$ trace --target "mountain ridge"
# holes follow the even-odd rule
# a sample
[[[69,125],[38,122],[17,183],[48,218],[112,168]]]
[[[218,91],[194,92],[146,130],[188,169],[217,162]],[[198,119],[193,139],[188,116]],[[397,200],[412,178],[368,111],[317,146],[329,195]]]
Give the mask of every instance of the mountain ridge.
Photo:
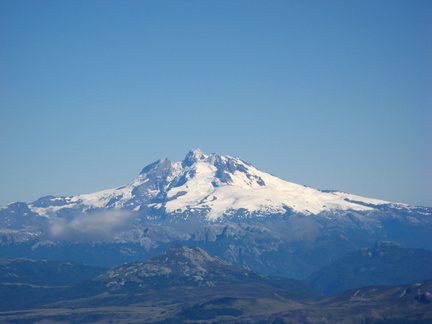
[[[301,281],[294,279],[261,275],[244,266],[231,265],[216,256],[211,255],[199,247],[190,247],[180,244],[175,244],[162,254],[154,257],[144,262],[136,262],[121,264],[96,277],[89,282],[85,282],[84,285],[94,283],[97,288],[103,286],[112,293],[142,292],[182,286],[201,287],[210,287],[239,284],[254,283],[285,289],[285,295],[302,299],[321,299],[322,295]]]
[[[399,285],[423,281],[432,277],[432,251],[424,249],[405,248],[395,242],[387,241],[379,241],[373,247],[365,248],[347,253],[346,255],[336,260],[328,266],[322,269],[305,280],[311,286],[327,295],[332,295],[350,289],[375,285]]]
[[[0,321],[5,323],[68,322],[129,323],[133,322],[148,323],[309,323],[429,323],[432,317],[432,280],[393,286],[375,286],[361,287],[341,292],[326,298],[301,281],[261,275],[241,266],[232,266],[199,248],[176,244],[163,253],[145,262],[126,263],[115,267],[91,279],[72,286],[54,287],[43,287],[24,284],[0,284]],[[375,248],[379,249],[398,245],[381,242]],[[15,271],[20,272],[19,266]]]
[[[30,210],[40,216],[52,217],[65,209],[80,209],[84,212],[101,208],[124,209],[136,211],[157,211],[173,215],[198,213],[210,221],[216,221],[230,215],[241,213],[246,216],[273,214],[283,214],[289,211],[305,214],[317,214],[321,212],[337,210],[355,210],[362,211],[373,210],[382,205],[391,205],[398,208],[410,208],[405,204],[398,204],[376,199],[367,198],[333,190],[320,190],[282,180],[272,175],[260,171],[244,160],[214,153],[206,156],[200,149],[190,150],[182,162],[172,162],[167,159],[161,159],[144,167],[137,177],[127,184],[116,188],[83,195],[62,197],[46,196],[28,204]]]
[[[411,206],[358,196],[332,190],[319,190],[286,181],[260,171],[244,160],[214,153],[206,156],[201,150],[191,150],[180,163],[163,158],[143,168],[136,178],[126,185],[94,193],[65,197],[47,196],[30,203],[15,203],[0,207],[0,255],[7,257],[45,258],[60,259],[66,253],[74,260],[108,268],[122,262],[146,260],[175,243],[198,246],[233,264],[247,266],[258,272],[302,279],[347,253],[370,245],[378,241],[395,241],[407,247],[432,249],[432,208]]]

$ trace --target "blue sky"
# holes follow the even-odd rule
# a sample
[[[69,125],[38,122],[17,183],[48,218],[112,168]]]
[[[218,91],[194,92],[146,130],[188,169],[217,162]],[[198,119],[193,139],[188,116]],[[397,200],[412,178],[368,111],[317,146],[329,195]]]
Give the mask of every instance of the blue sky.
[[[251,1],[41,1],[1,0],[0,9],[0,206],[15,201],[29,202],[45,195],[76,195],[120,186],[132,180],[144,166],[160,158],[181,161],[191,148],[201,148],[204,152],[241,157],[260,169],[286,180],[321,189],[336,189],[363,196],[432,207],[432,1]]]

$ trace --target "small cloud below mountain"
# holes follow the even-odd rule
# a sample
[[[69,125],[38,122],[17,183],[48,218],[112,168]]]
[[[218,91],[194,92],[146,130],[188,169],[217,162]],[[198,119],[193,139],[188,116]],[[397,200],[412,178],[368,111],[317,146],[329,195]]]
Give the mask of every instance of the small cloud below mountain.
[[[127,228],[131,224],[127,221],[133,216],[131,212],[120,210],[115,210],[111,211],[104,211],[88,214],[80,214],[74,217],[70,220],[66,220],[62,218],[57,218],[50,220],[48,231],[49,235],[54,239],[77,241],[85,241],[112,240],[115,234],[119,231]]]

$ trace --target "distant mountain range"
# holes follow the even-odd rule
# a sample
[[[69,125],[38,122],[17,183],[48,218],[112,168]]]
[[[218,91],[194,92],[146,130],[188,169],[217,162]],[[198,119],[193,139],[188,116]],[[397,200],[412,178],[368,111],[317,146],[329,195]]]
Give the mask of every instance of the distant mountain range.
[[[36,286],[32,284],[16,282],[0,285],[0,323],[71,322],[82,323],[89,322],[96,323],[301,323],[429,323],[432,319],[432,281],[428,280],[419,283],[394,286],[375,286],[345,291],[325,299],[317,292],[305,284],[297,280],[261,275],[241,266],[232,266],[197,247],[175,245],[166,252],[145,262],[126,263],[113,268],[89,280],[68,286]],[[31,272],[26,262],[22,260],[8,272],[12,276],[17,273],[28,282],[32,281]],[[52,261],[45,261],[47,270],[44,282],[48,281],[53,269],[61,265]],[[40,281],[41,277],[36,272],[34,280]],[[70,279],[78,275],[71,272]],[[89,267],[82,270],[88,273]],[[22,276],[26,271],[29,276]]]
[[[0,259],[0,283],[19,284],[27,284],[37,286],[67,286],[77,284],[95,277],[106,271],[107,269],[87,265],[81,263],[57,261],[20,259]]]
[[[336,260],[328,266],[309,277],[305,280],[309,285],[322,292],[326,295],[330,295],[350,289],[375,285],[389,285],[405,284],[415,282],[419,282],[432,277],[432,251],[423,249],[405,248],[393,242],[378,242],[374,247],[366,248],[351,252]]]
[[[357,196],[337,191],[319,190],[285,181],[259,170],[241,159],[215,154],[206,155],[199,150],[191,150],[182,162],[171,162],[165,158],[145,167],[138,176],[127,185],[91,194],[63,197],[47,196],[30,203],[16,202],[0,208],[0,256],[10,258],[23,257],[35,259],[63,260],[66,254],[71,261],[82,261],[96,266],[111,267],[122,262],[143,261],[162,252],[175,243],[198,246],[232,264],[243,265],[261,273],[304,279],[350,251],[373,245],[377,241],[395,241],[407,247],[432,249],[432,208],[412,206]]]

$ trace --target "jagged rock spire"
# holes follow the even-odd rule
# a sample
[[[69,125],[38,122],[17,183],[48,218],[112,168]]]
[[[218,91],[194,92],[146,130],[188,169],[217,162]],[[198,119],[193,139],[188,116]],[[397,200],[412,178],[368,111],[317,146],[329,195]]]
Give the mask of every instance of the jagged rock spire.
[[[189,151],[185,158],[183,162],[183,165],[188,166],[200,161],[204,161],[208,158],[207,157],[200,149],[193,149]]]

